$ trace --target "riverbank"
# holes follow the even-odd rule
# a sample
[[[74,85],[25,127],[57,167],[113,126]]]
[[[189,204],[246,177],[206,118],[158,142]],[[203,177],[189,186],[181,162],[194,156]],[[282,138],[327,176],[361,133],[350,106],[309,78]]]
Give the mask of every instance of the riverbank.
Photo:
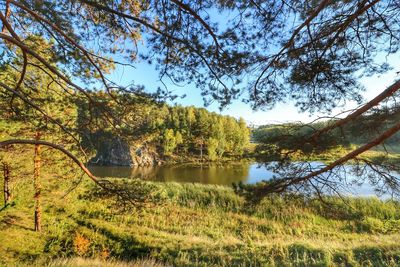
[[[6,152],[4,159],[10,164],[13,200],[7,208],[0,208],[0,266],[43,266],[50,262],[54,266],[93,266],[99,262],[99,266],[126,266],[138,260],[155,265],[192,266],[263,266],[358,266],[362,265],[383,266],[396,266],[400,264],[400,246],[398,242],[400,235],[400,203],[390,201],[383,201],[373,198],[359,198],[349,199],[350,206],[335,198],[325,199],[330,203],[329,207],[313,199],[291,196],[271,196],[256,204],[249,203],[234,193],[232,187],[211,185],[147,182],[131,179],[111,179],[130,190],[130,196],[144,204],[139,208],[116,201],[115,197],[106,194],[86,178],[81,179],[82,175],[75,165],[61,154],[50,149],[43,149],[41,174],[42,192],[42,233],[33,232],[34,195],[32,179],[33,175],[33,147],[15,147]],[[0,195],[0,203],[4,202]]]
[[[300,151],[289,154],[291,161],[318,161],[322,162],[327,163],[334,161],[350,153],[359,147],[360,145],[353,144],[347,147],[338,146],[325,151],[320,153],[312,153],[308,154],[302,153]],[[400,148],[391,146],[386,147],[378,146],[374,148],[363,153],[358,157],[361,159],[366,159],[375,162],[379,162],[384,159],[391,163],[400,163]],[[274,161],[280,159],[275,156],[269,153],[268,150],[264,149],[261,146],[248,156],[254,158],[259,161]],[[282,150],[283,154],[288,151],[283,151]],[[351,160],[349,163],[351,164]]]
[[[30,180],[20,181],[15,191],[13,203],[0,212],[0,235],[2,239],[0,247],[0,265],[41,265],[51,262],[66,266],[70,263],[81,262],[81,266],[90,266],[90,262],[113,262],[116,267],[141,258],[149,259],[156,264],[170,264],[174,266],[203,266],[262,265],[323,266],[400,265],[400,246],[398,242],[400,235],[400,203],[361,198],[348,199],[348,206],[336,198],[325,199],[331,204],[327,206],[315,200],[298,196],[271,196],[256,204],[247,203],[229,187],[209,185],[145,182],[136,180],[112,179],[130,189],[131,195],[138,199],[146,200],[140,209],[129,205],[125,206],[87,181],[83,182],[65,197],[65,193],[73,185],[73,181],[63,181],[46,176],[43,180],[43,232],[39,233],[33,231],[33,204]],[[76,260],[77,256],[94,260]]]

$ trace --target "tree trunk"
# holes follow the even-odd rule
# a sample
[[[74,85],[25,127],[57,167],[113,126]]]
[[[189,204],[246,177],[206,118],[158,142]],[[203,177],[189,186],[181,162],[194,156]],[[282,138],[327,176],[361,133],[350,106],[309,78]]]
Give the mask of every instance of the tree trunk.
[[[203,160],[203,141],[201,141],[200,151],[201,163]]]
[[[41,146],[38,144],[36,144],[34,150],[34,189],[35,193],[34,196],[35,202],[34,223],[34,230],[37,231],[41,231],[41,193],[40,172],[40,168],[41,164],[40,153]],[[38,131],[35,136],[35,139],[38,140],[40,139],[40,134]]]
[[[5,162],[3,162],[3,167],[4,185],[4,191],[3,189],[4,195],[4,206],[8,206],[7,205],[11,200],[12,198],[10,189],[9,185],[10,181],[10,169],[9,165]]]

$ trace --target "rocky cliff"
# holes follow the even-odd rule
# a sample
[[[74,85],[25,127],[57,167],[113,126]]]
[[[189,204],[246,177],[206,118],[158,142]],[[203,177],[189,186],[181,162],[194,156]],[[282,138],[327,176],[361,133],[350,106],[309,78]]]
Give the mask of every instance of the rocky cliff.
[[[113,166],[147,166],[158,165],[162,162],[159,156],[156,152],[145,145],[130,145],[125,141],[120,138],[115,137],[111,137],[98,143],[97,148],[97,155],[88,162],[92,165]]]
[[[132,165],[135,166],[145,166],[160,165],[162,162],[159,155],[156,151],[151,149],[145,145],[144,146],[140,146],[134,147],[131,148],[132,161]]]

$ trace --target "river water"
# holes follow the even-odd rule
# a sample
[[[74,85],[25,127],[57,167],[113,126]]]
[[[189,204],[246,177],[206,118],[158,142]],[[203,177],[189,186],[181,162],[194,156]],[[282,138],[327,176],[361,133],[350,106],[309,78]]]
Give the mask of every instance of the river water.
[[[196,164],[188,164],[166,165],[150,167],[121,167],[99,166],[88,166],[93,174],[99,177],[139,178],[152,181],[190,183],[216,184],[221,185],[231,185],[234,183],[242,182],[246,184],[253,184],[260,181],[271,179],[274,173],[265,166],[257,163],[244,161],[242,162],[216,163]],[[365,183],[362,185],[349,188],[350,195],[367,196],[377,195],[369,184]]]

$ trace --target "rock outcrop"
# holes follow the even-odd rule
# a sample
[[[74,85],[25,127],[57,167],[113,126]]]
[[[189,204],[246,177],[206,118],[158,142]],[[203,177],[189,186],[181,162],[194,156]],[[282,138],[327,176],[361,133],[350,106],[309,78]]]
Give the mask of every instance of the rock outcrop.
[[[138,146],[140,147],[132,148],[131,153],[133,162],[133,166],[147,166],[160,165],[162,162],[158,154],[154,151],[150,149],[146,146]]]
[[[162,164],[158,154],[153,150],[149,149],[146,145],[142,146],[131,146],[125,141],[121,139],[116,137],[112,137],[102,141],[98,143],[97,152],[96,156],[89,161],[89,164],[93,165],[112,166],[149,166]]]
[[[95,165],[103,165],[107,166],[111,165],[120,166],[132,166],[133,162],[132,157],[130,153],[130,148],[128,144],[123,140],[119,138],[110,138],[107,140],[102,140],[98,145],[97,149],[97,153],[95,157],[91,159],[89,163]]]

